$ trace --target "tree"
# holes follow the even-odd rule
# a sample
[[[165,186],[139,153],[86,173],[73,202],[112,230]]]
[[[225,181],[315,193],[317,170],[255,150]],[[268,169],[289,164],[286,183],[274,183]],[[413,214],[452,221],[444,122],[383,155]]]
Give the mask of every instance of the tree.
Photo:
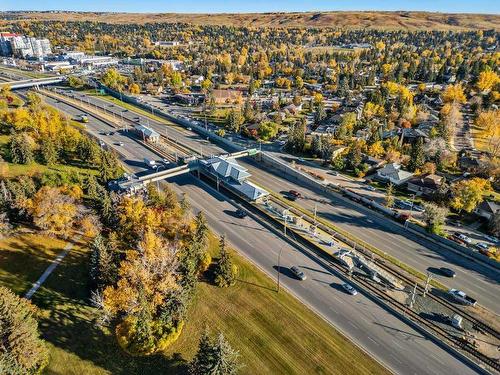
[[[357,120],[356,113],[352,112],[347,112],[342,118],[342,120],[338,130],[337,131],[337,138],[341,139],[342,140],[346,140],[352,137],[354,127],[355,127]]]
[[[112,89],[120,92],[123,91],[124,85],[126,81],[126,79],[124,76],[120,74],[118,70],[114,68],[110,68],[102,75],[101,80],[103,84],[111,88]]]
[[[239,360],[239,353],[233,349],[227,341],[222,333],[220,333],[215,340],[211,339],[206,331],[202,335],[197,352],[189,366],[189,375],[236,375],[241,367]]]
[[[54,142],[50,139],[43,139],[41,143],[41,153],[42,159],[44,164],[50,166],[55,165],[58,161],[59,157],[58,152],[58,150]]]
[[[48,363],[48,351],[43,340],[39,339],[38,325],[35,319],[35,309],[27,300],[17,296],[7,288],[0,286],[0,369],[1,374],[11,375],[40,374]]]
[[[62,193],[61,189],[44,186],[34,196],[30,212],[33,218],[33,223],[41,229],[51,234],[64,236],[69,235],[70,231],[78,213],[75,201],[71,196]]]
[[[71,74],[68,78],[68,83],[70,87],[77,89],[79,89],[83,87],[85,83],[82,78],[72,75]]]
[[[346,164],[347,168],[354,170],[361,164],[362,160],[362,153],[361,146],[359,142],[353,142],[349,148],[349,150],[346,156]]]
[[[321,101],[317,106],[314,115],[314,121],[316,124],[320,124],[326,117],[326,113],[324,105]]]
[[[10,143],[10,149],[11,159],[13,163],[24,164],[29,164],[34,161],[33,146],[34,142],[32,138],[26,133],[21,133],[16,135],[12,136]]]
[[[490,182],[481,178],[476,177],[469,180],[462,180],[456,183],[451,186],[451,193],[452,197],[450,203],[451,207],[459,211],[465,210],[467,212],[471,212],[475,209],[477,205],[483,201],[485,192],[490,189]]]
[[[414,142],[413,142],[411,147],[410,154],[410,160],[408,166],[409,170],[413,172],[422,167],[425,163],[425,156],[423,139],[420,137]]]
[[[140,94],[141,90],[141,87],[136,83],[132,83],[129,87],[129,92],[132,94]]]
[[[228,287],[232,285],[236,282],[237,268],[232,262],[231,257],[226,248],[225,237],[221,235],[219,243],[219,258],[216,264],[215,271],[215,283],[220,287]]]
[[[267,141],[274,138],[277,135],[278,131],[278,124],[275,123],[270,121],[261,122],[258,132],[259,137],[264,141]]]
[[[423,205],[425,210],[423,214],[424,220],[426,224],[426,228],[428,232],[436,234],[442,234],[443,230],[443,226],[446,218],[448,214],[448,209],[445,207],[439,206],[433,203],[428,202],[424,202]]]
[[[445,103],[458,103],[462,104],[466,102],[466,96],[465,96],[463,88],[461,84],[457,84],[453,85],[449,85],[445,90],[442,96]]]
[[[393,207],[394,203],[394,187],[392,183],[389,183],[386,193],[385,202],[386,206],[390,208],[391,207]]]
[[[226,125],[228,129],[237,133],[239,133],[241,126],[244,122],[244,118],[240,111],[239,110],[231,109],[231,110],[228,115],[226,121]]]
[[[496,85],[500,82],[500,78],[497,73],[490,69],[486,69],[488,70],[482,71],[479,75],[477,85],[480,91],[490,91]]]
[[[117,157],[115,153],[106,151],[107,150],[101,150],[100,155],[100,178],[102,182],[106,183],[111,180],[117,178],[121,175],[122,171],[120,164]]]
[[[182,291],[178,276],[178,258],[177,249],[162,238],[149,230],[145,232],[136,250],[130,250],[126,252],[125,260],[120,263],[119,280],[116,285],[106,287],[103,293],[103,302],[104,312],[111,317],[115,317],[117,323],[115,331],[119,345],[127,352],[134,355],[147,355],[163,351],[178,338],[182,330],[185,311],[185,302],[179,296]]]

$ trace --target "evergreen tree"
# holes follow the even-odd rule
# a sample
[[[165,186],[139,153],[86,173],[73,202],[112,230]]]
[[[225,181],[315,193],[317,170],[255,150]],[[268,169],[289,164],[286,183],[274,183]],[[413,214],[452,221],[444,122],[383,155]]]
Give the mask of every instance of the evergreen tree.
[[[239,353],[232,348],[221,332],[215,340],[210,338],[206,330],[201,337],[197,353],[190,364],[189,369],[189,375],[236,375],[241,367],[239,359]]]
[[[233,265],[231,257],[226,248],[225,237],[221,235],[220,239],[219,248],[220,256],[216,264],[215,273],[215,283],[220,287],[228,287],[234,284],[236,280],[237,269],[235,265]]]
[[[413,172],[418,169],[422,167],[425,163],[425,156],[423,140],[420,136],[412,145],[410,153],[410,160],[408,166],[409,170]]]
[[[44,139],[41,144],[41,154],[42,160],[44,164],[50,166],[56,164],[58,161],[59,157],[57,148],[54,142],[50,139]]]
[[[11,375],[40,374],[48,362],[48,352],[43,340],[39,339],[38,325],[34,317],[34,310],[30,303],[25,299],[19,297],[7,288],[0,286],[0,373]]]
[[[11,159],[13,163],[24,164],[28,164],[34,162],[33,145],[33,141],[30,136],[26,133],[21,133],[16,135],[12,136],[10,143],[10,149]]]

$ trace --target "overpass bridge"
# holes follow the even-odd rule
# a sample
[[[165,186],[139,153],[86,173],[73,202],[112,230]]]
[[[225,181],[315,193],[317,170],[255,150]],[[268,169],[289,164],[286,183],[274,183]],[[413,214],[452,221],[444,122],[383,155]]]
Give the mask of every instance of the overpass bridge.
[[[199,171],[202,165],[201,161],[206,159],[197,158],[189,163],[138,177],[130,175],[118,180],[111,181],[109,187],[113,190],[124,192],[128,194],[133,194],[145,188],[147,184],[163,180],[183,174],[195,171]],[[224,160],[231,159],[235,159],[243,157],[256,155],[259,151],[253,148],[237,152],[220,155],[218,156]]]
[[[38,88],[40,86],[49,85],[53,84],[60,83],[66,80],[66,76],[58,76],[56,77],[38,78],[22,80],[17,81],[3,82],[0,83],[0,87],[9,86],[12,90],[28,88],[34,87]]]

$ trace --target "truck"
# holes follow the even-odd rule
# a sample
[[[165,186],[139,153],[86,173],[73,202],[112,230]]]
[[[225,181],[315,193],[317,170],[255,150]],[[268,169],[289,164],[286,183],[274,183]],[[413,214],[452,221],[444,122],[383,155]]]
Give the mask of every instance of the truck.
[[[473,298],[466,295],[466,293],[460,290],[454,289],[450,289],[448,292],[455,300],[465,305],[471,306],[475,306],[477,301]]]
[[[156,166],[156,161],[152,159],[146,158],[144,158],[144,162],[148,167],[153,168]]]

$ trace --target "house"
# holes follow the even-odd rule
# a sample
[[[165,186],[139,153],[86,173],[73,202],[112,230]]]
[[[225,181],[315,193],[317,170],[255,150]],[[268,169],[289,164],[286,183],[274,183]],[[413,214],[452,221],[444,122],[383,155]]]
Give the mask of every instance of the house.
[[[464,171],[470,172],[474,172],[478,170],[480,166],[480,161],[476,158],[467,156],[463,156],[458,159],[458,164],[460,169]]]
[[[444,182],[444,178],[435,174],[428,174],[424,176],[418,176],[413,178],[408,181],[407,189],[412,192],[419,196],[421,195],[430,196],[434,195],[439,189]]]
[[[221,89],[215,89],[212,91],[212,95],[217,105],[218,104],[222,104],[237,103],[241,102],[243,97],[241,91],[227,89],[229,90]]]
[[[494,215],[500,211],[500,205],[495,202],[491,201],[484,201],[479,205],[478,205],[474,211],[477,215],[484,218],[488,220],[491,220],[494,216]]]
[[[201,84],[204,80],[204,76],[202,75],[195,75],[191,76],[191,81],[192,85],[197,86],[201,85]]]
[[[413,177],[413,173],[402,170],[400,165],[396,163],[391,163],[378,170],[377,170],[375,178],[392,184],[398,186],[404,185],[407,181]]]
[[[386,162],[385,160],[377,158],[370,156],[365,156],[363,160],[363,162],[367,164],[369,167],[369,171],[372,171],[377,169],[383,166]]]
[[[284,107],[283,110],[293,115],[298,114],[302,109],[302,103],[301,103],[298,105],[296,105],[292,103]]]

